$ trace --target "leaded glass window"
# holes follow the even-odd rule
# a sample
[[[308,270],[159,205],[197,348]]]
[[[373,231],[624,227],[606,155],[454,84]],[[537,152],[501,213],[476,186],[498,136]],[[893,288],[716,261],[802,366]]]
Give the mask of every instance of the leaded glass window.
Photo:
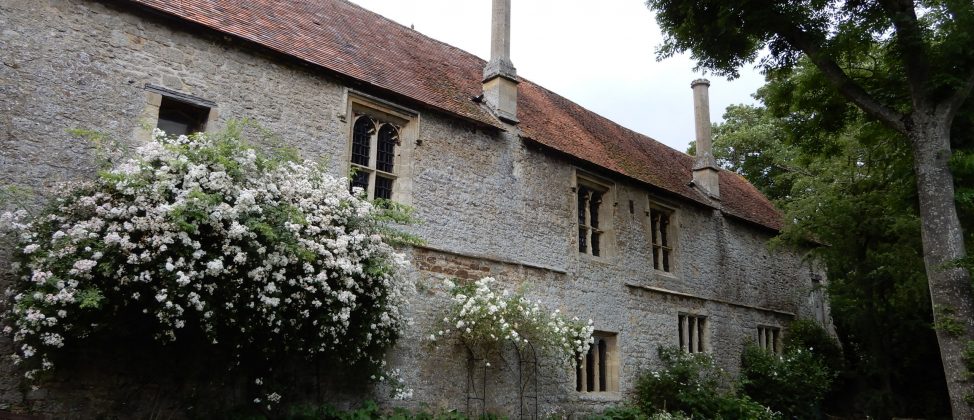
[[[356,121],[353,129],[352,142],[352,153],[351,162],[358,165],[368,167],[370,162],[370,157],[371,141],[372,135],[375,131],[375,122],[367,116],[361,116]]]
[[[370,199],[392,199],[395,183],[397,178],[396,169],[397,148],[400,142],[401,125],[369,114],[357,113],[352,127],[351,150],[351,168],[354,173],[350,181],[350,188],[357,187],[363,188]]]

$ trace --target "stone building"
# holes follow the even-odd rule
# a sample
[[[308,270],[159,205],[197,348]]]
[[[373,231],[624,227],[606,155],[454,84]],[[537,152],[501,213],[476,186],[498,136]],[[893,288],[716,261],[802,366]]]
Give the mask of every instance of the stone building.
[[[67,141],[66,129],[94,129],[131,144],[145,140],[154,125],[173,131],[214,130],[230,119],[250,118],[286,139],[306,157],[326,159],[337,176],[359,167],[354,183],[365,187],[371,197],[384,197],[413,206],[423,223],[412,228],[428,245],[411,249],[416,285],[438,283],[445,278],[475,279],[491,275],[574,315],[595,320],[599,360],[586,370],[542,363],[534,399],[518,408],[510,381],[516,369],[500,367],[492,377],[485,408],[474,398],[472,411],[567,413],[591,411],[620,400],[641,370],[655,366],[658,346],[680,346],[687,352],[711,352],[721,365],[735,371],[744,344],[751,339],[776,350],[790,320],[807,317],[828,324],[827,307],[821,296],[822,271],[797,250],[768,248],[768,242],[782,226],[781,216],[766,198],[739,175],[718,169],[708,150],[710,132],[706,81],[694,81],[699,156],[694,158],[627,129],[517,75],[509,56],[510,0],[495,0],[492,56],[489,63],[343,0],[244,1],[131,0],[127,1],[15,0],[0,3],[0,182],[38,190],[50,189],[61,182],[93,175],[96,165],[91,145]],[[467,354],[457,348],[431,351],[420,343],[445,299],[419,286],[411,307],[416,321],[389,357],[414,392],[412,400],[399,404],[467,409],[471,396],[486,395],[468,384]],[[118,411],[118,390],[99,382],[69,382],[32,392],[20,389],[13,367],[0,363],[0,409],[79,417]],[[149,409],[136,398],[123,410],[130,414]],[[177,405],[155,404],[178,415]]]

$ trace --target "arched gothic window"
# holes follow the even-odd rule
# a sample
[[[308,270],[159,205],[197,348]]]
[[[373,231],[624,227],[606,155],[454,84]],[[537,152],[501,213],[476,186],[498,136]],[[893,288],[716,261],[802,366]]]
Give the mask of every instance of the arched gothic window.
[[[352,129],[351,167],[354,174],[350,182],[350,188],[361,187],[370,199],[392,199],[396,174],[396,160],[397,148],[400,143],[400,125],[365,114],[356,114]]]

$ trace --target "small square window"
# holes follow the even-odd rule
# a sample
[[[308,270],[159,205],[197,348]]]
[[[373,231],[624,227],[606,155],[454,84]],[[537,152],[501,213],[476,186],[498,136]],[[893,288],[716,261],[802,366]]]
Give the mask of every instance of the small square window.
[[[678,318],[679,322],[678,326],[679,340],[681,350],[687,353],[699,353],[706,352],[709,344],[708,342],[707,321],[706,317],[692,314],[680,314]]]
[[[210,112],[210,108],[193,104],[168,97],[163,95],[160,103],[157,123],[157,127],[170,135],[187,135],[198,132],[204,131]]]
[[[651,203],[649,215],[650,221],[653,265],[654,269],[668,273],[673,271],[674,267],[674,251],[675,247],[673,219],[674,211]]]
[[[757,331],[757,342],[759,347],[769,352],[776,353],[776,354],[781,353],[781,330],[779,327],[765,326],[758,326]]]
[[[218,117],[217,103],[181,92],[150,84],[145,85],[146,104],[142,114],[143,122],[146,126],[160,129],[173,136],[186,135],[205,131],[209,122],[214,120]],[[151,131],[141,130],[145,134],[137,134],[138,138],[148,139],[151,135]]]
[[[619,384],[619,362],[617,333],[597,331],[593,333],[593,341],[586,355],[579,357],[576,367],[576,390],[580,392],[594,393],[609,392],[617,392]]]

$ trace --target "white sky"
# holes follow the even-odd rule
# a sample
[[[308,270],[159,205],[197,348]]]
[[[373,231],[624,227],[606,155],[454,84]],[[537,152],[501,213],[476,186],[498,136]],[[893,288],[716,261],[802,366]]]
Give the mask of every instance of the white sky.
[[[653,15],[641,0],[512,0],[512,59],[518,74],[626,127],[647,135],[683,152],[694,138],[691,81],[704,75],[691,71],[694,65],[687,56],[673,57],[660,62],[655,61],[655,49],[663,40]],[[414,25],[417,31],[485,58],[489,59],[491,0],[351,0],[358,4],[407,26]],[[711,82],[710,95],[712,120],[718,121],[729,104],[756,102],[750,95],[763,84],[763,77],[751,68],[741,70],[742,77],[730,82],[713,74],[707,77]]]

